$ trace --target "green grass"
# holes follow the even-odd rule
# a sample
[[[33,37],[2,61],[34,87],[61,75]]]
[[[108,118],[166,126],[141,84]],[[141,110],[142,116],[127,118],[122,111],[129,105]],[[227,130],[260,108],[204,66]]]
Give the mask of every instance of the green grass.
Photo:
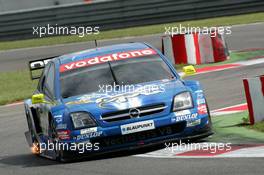
[[[0,73],[0,83],[1,81],[0,88],[0,105],[1,105],[17,101],[22,100],[31,96],[36,87],[37,82],[36,81],[32,82],[30,78],[29,73],[28,71],[14,71],[16,72],[12,72]]]
[[[152,34],[165,33],[165,27],[175,27],[180,25],[185,26],[202,27],[206,26],[209,27],[216,26],[214,27],[221,26],[225,26],[239,24],[244,24],[258,22],[264,22],[264,13],[252,13],[254,14],[249,14],[233,16],[221,17],[198,20],[194,20],[181,22],[168,23],[166,24],[152,25],[140,27],[133,27],[124,29],[114,30],[102,32],[98,35],[91,35],[81,38],[77,36],[62,36],[42,38],[24,40],[16,41],[0,42],[0,50],[4,50],[20,48],[32,47],[61,44],[70,43],[90,41],[96,39],[98,40],[116,38],[134,36],[139,36]]]
[[[211,66],[220,65],[231,63],[234,63],[240,61],[245,61],[249,59],[253,58],[257,56],[263,56],[264,59],[264,50],[255,50],[257,51],[240,52],[231,52],[230,55],[230,59],[227,60],[222,62],[206,64],[198,65],[194,65],[195,68],[200,68],[207,67]],[[179,72],[182,68],[183,67],[189,65],[187,64],[178,64],[180,65],[175,65],[175,67]]]
[[[37,81],[31,81],[30,79],[30,75],[28,71],[24,70],[25,71],[16,71],[12,72],[0,73],[0,83],[1,81],[0,88],[0,105],[1,105],[17,101],[22,100],[31,96],[36,87]],[[231,59],[225,62],[219,63],[209,64],[212,65],[221,64],[225,63],[229,63],[241,60],[245,60],[249,58],[261,55],[264,55],[264,49],[263,51],[243,52],[236,52],[231,54]],[[180,71],[183,65],[178,65],[174,67],[179,71]],[[202,67],[200,66],[195,66],[198,67]]]
[[[212,117],[213,126],[215,134],[211,139],[210,141],[221,142],[243,143],[263,143],[264,141],[264,134],[259,130],[255,130],[255,128],[262,129],[263,131],[264,127],[263,123],[259,125],[250,126],[247,124],[243,122],[243,118],[247,118],[248,117],[248,113],[246,110],[245,112],[233,114],[214,117]]]
[[[214,65],[221,65],[230,63],[234,63],[235,62],[249,60],[247,59],[253,58],[257,56],[263,56],[264,59],[264,50],[256,50],[256,51],[240,52],[231,52],[230,55],[230,59],[227,60],[222,62],[208,64],[204,64],[195,66],[195,68],[200,68],[209,66]]]
[[[255,130],[260,132],[264,132],[264,121],[257,123],[253,125],[246,126],[247,128]]]

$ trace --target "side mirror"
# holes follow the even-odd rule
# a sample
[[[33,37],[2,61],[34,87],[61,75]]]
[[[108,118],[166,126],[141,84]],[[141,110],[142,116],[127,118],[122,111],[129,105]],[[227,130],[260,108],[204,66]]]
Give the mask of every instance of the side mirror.
[[[184,76],[188,76],[193,75],[197,72],[196,71],[194,67],[195,66],[190,65],[188,66],[184,66],[183,68]]]
[[[32,96],[32,104],[37,104],[44,103],[45,102],[44,98],[44,94],[36,94]]]

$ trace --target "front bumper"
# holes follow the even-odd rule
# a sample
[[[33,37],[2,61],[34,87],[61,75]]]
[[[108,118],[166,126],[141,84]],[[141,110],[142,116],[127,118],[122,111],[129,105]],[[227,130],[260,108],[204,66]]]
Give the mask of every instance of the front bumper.
[[[140,149],[157,145],[165,143],[173,142],[186,141],[191,141],[193,140],[205,138],[213,134],[212,130],[206,130],[208,131],[198,132],[194,134],[196,135],[185,136],[176,138],[172,137],[163,140],[161,139],[153,140],[150,142],[145,141],[144,144],[142,142],[134,143],[127,144],[126,146],[124,145],[120,147],[116,147],[104,149],[99,150],[101,151],[96,151],[90,152],[80,153],[77,151],[64,151],[63,154],[63,159],[67,161],[68,160],[80,159],[85,158],[93,157],[95,156],[104,154],[109,153],[121,151],[133,150]]]
[[[87,140],[83,140],[81,143],[88,142],[94,144],[99,142],[99,150],[93,150],[85,151],[81,153],[78,151],[64,151],[63,156],[71,159],[89,156],[116,151],[120,151],[124,150],[135,149],[154,145],[163,143],[168,142],[183,140],[188,140],[199,139],[207,137],[213,134],[212,129],[210,116],[207,114],[205,115],[199,115],[197,119],[200,120],[200,124],[195,126],[187,127],[187,121],[173,122],[172,117],[171,116],[167,116],[163,118],[158,118],[154,120],[156,125],[155,129],[123,135],[119,133],[120,134],[114,134],[110,135],[114,129],[104,130],[102,136],[98,137],[91,138]]]

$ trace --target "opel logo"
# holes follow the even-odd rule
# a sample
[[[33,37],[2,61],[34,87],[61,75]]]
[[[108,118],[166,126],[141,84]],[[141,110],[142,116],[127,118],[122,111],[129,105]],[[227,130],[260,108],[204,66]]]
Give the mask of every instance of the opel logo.
[[[140,117],[140,110],[136,108],[132,108],[129,110],[129,114],[131,118],[136,118]]]

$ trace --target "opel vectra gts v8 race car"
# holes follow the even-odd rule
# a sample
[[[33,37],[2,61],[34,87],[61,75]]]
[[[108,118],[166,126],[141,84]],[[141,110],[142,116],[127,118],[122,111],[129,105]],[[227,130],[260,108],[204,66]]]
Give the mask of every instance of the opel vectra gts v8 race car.
[[[29,131],[25,133],[28,143],[34,152],[42,156],[63,161],[79,157],[120,150],[124,150],[168,142],[176,140],[202,138],[211,135],[211,119],[204,94],[198,82],[182,80],[168,59],[156,49],[146,43],[129,43],[109,46],[87,50],[75,53],[52,58],[33,61],[29,63],[32,79],[39,79],[38,87],[31,99],[25,100],[25,109]],[[34,76],[34,71],[44,68],[40,76]]]

